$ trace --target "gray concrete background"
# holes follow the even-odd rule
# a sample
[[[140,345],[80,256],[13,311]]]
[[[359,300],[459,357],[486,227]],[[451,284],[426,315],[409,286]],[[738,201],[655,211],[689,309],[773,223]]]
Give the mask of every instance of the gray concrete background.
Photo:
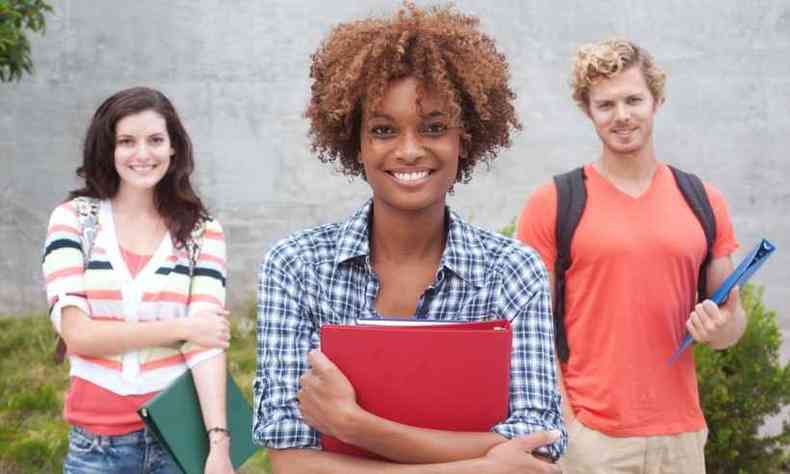
[[[226,229],[229,245],[230,295],[235,311],[254,294],[255,267],[271,244],[295,230],[345,217],[370,194],[362,181],[350,181],[311,156],[306,137],[307,125],[302,115],[308,96],[308,58],[326,32],[336,22],[392,10],[396,1],[359,2],[291,0],[59,1],[55,1],[46,36],[32,39],[36,74],[16,84],[0,84],[0,240],[0,314],[43,309],[39,254],[49,212],[76,184],[74,172],[80,158],[80,144],[92,112],[105,97],[122,88],[140,84],[160,88],[173,99],[196,145],[198,188]],[[745,250],[763,236],[771,238],[780,249],[753,280],[766,285],[765,302],[778,312],[785,335],[784,358],[790,357],[790,163],[790,3],[786,0],[707,0],[703,1],[607,0],[507,1],[459,0],[460,9],[478,14],[511,62],[513,83],[525,129],[489,171],[479,169],[471,184],[459,186],[450,204],[471,221],[495,229],[510,222],[533,189],[556,173],[595,158],[599,143],[590,125],[572,104],[567,86],[570,57],[577,44],[622,33],[652,51],[668,72],[668,101],[656,119],[658,157],[702,176],[720,188],[728,200],[737,235]]]

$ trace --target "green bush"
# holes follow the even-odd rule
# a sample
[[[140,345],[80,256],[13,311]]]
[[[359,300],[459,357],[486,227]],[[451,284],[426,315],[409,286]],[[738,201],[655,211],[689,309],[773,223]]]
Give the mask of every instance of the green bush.
[[[759,435],[760,427],[764,425],[766,418],[777,414],[790,403],[790,364],[782,365],[779,358],[782,340],[775,313],[766,309],[762,302],[763,289],[747,285],[741,291],[741,302],[748,318],[747,330],[738,344],[725,351],[714,351],[703,345],[695,346],[700,396],[710,433],[706,447],[706,467],[709,474],[740,474],[790,472],[790,422],[784,419],[781,433],[774,435]]]
[[[500,234],[507,237],[515,238],[516,224],[515,218],[511,223],[499,229],[498,232]]]

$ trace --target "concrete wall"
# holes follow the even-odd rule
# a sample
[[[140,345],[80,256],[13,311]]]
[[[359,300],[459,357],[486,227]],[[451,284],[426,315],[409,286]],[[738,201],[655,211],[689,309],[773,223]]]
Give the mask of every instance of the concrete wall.
[[[0,84],[0,240],[0,314],[44,308],[39,258],[48,213],[76,183],[74,172],[80,158],[80,143],[91,114],[103,98],[124,87],[143,84],[161,88],[175,102],[197,147],[197,186],[227,230],[230,253],[230,294],[236,310],[254,291],[254,270],[269,245],[297,229],[345,217],[370,194],[364,182],[351,182],[311,156],[306,138],[307,126],[301,115],[306,103],[308,57],[335,22],[391,10],[396,1],[351,2],[298,0],[96,1],[56,0],[46,36],[32,39],[36,73],[16,84]],[[459,186],[451,204],[472,221],[495,229],[510,222],[533,189],[553,174],[595,158],[599,145],[591,127],[571,102],[567,84],[570,56],[578,43],[624,33],[650,50],[669,72],[668,101],[658,116],[656,126],[658,157],[705,177],[721,189],[728,199],[738,238],[746,249],[764,235],[776,241],[780,249],[755,280],[766,285],[767,306],[778,310],[784,327],[785,357],[790,356],[790,156],[790,3],[785,0],[709,0],[696,2],[640,0],[466,1],[457,2],[463,10],[479,14],[510,60],[525,131],[516,138],[513,149],[501,155],[489,172],[479,169],[471,185]]]

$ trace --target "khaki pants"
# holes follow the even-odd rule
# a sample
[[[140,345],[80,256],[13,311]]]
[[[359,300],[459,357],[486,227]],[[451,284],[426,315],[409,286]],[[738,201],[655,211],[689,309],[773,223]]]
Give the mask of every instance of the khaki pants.
[[[559,462],[563,474],[705,474],[704,448],[707,437],[707,428],[697,432],[683,433],[674,435],[641,437],[610,437],[583,425],[575,419],[568,427],[569,442],[567,451]]]

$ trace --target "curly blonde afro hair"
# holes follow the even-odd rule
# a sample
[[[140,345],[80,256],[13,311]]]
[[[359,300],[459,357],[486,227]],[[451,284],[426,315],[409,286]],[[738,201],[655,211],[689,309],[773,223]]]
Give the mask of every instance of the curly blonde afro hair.
[[[646,50],[627,40],[620,38],[615,38],[593,43],[584,44],[577,49],[574,60],[571,82],[573,99],[582,110],[587,112],[589,105],[589,92],[592,85],[599,80],[612,77],[633,66],[639,66],[654,100],[659,104],[665,100],[664,90],[666,79],[666,73],[656,65],[652,55]]]
[[[504,56],[496,49],[494,40],[479,30],[479,18],[462,14],[450,5],[423,9],[407,2],[396,14],[389,18],[371,18],[339,24],[330,33],[312,57],[310,76],[312,81],[310,102],[305,115],[309,119],[312,148],[322,162],[339,162],[341,171],[348,175],[364,175],[363,166],[358,159],[363,105],[373,111],[380,103],[390,81],[411,76],[419,81],[418,98],[421,90],[436,93],[449,107],[450,118],[462,127],[462,154],[460,158],[457,181],[468,182],[475,165],[480,161],[487,162],[495,158],[499,150],[511,144],[511,131],[521,128],[514,106],[515,95],[508,85],[509,67]]]

